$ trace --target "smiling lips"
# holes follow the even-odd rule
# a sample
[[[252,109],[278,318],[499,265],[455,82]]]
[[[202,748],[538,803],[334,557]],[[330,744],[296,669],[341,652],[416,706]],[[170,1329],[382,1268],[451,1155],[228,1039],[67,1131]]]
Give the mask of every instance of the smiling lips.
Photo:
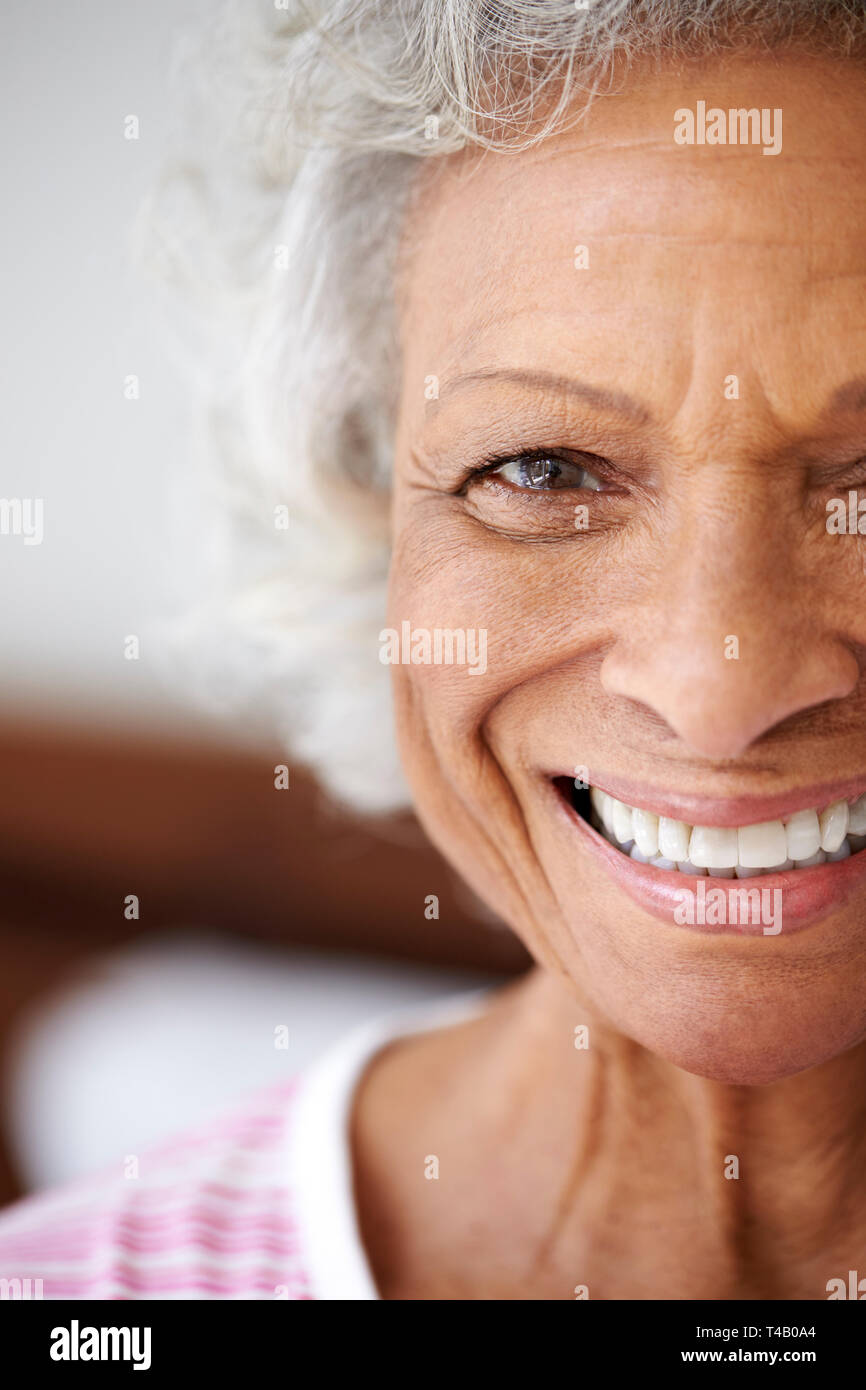
[[[866,793],[852,802],[836,800],[822,808],[802,810],[784,818],[736,827],[692,825],[621,802],[595,786],[590,790],[595,826],[613,846],[636,861],[663,870],[678,870],[684,874],[725,878],[744,878],[811,868],[821,864],[842,860],[866,847]]]
[[[592,788],[583,811],[570,779],[557,779],[559,811],[579,834],[592,858],[641,909],[663,922],[691,932],[759,936],[782,931],[789,937],[842,909],[853,896],[862,897],[866,883],[866,804],[863,783],[827,788],[824,804],[812,809],[795,806],[799,795],[743,800],[740,809],[777,814],[775,819],[751,820],[741,825],[721,825],[738,805],[737,799],[705,802],[716,825],[692,824],[630,805],[597,788]],[[779,904],[770,929],[760,918],[742,916],[739,901],[744,893]],[[681,912],[684,897],[699,900],[704,892],[717,904],[711,916],[683,922]],[[760,888],[738,884],[737,879],[763,875]],[[784,809],[784,802],[794,802],[795,809]],[[674,810],[675,801],[669,798],[668,810]],[[814,800],[823,801],[820,790]]]

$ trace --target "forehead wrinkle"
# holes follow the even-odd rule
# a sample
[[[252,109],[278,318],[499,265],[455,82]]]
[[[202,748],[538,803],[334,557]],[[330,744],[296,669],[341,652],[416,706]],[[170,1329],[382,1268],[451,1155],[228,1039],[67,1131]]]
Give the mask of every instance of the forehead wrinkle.
[[[522,290],[526,270],[557,258],[539,251],[538,243],[524,238],[510,238],[500,237],[496,257],[490,256],[476,263],[470,255],[469,262],[471,295],[469,305],[464,295],[451,306],[451,313],[470,307],[477,310],[478,300],[483,304],[482,315],[470,324],[465,336],[449,342],[441,330],[454,323],[437,304],[437,285],[422,275],[418,283],[419,297],[416,306],[421,310],[422,328],[433,326],[436,332],[425,352],[422,367],[423,372],[437,372],[444,380],[447,370],[457,368],[475,347],[502,324],[523,315],[539,321],[539,301],[543,297],[534,281],[526,282],[526,299],[532,293],[532,307],[509,311],[505,304],[518,286]],[[796,278],[812,287],[821,282],[831,282],[843,275],[856,276],[854,269],[841,271],[835,267],[821,267],[821,252],[827,249],[827,237],[816,237],[810,222],[819,212],[791,197],[793,191],[785,184],[779,188],[781,204],[790,206],[792,216],[782,219],[788,238],[777,220],[763,235],[745,207],[742,214],[750,220],[732,227],[728,219],[720,235],[703,233],[699,230],[683,233],[674,222],[669,229],[650,230],[645,226],[631,230],[600,230],[589,233],[593,242],[629,245],[639,248],[643,243],[649,252],[654,245],[662,252],[666,243],[673,247],[687,246],[724,253],[732,247],[747,247],[763,257],[786,250],[802,252],[804,241],[809,253]],[[772,380],[761,380],[767,373],[762,370],[761,355],[751,352],[749,367],[760,388],[758,401],[752,400],[769,425],[768,410],[773,418],[772,425],[783,429],[787,437],[791,437],[790,420],[786,429],[781,423],[786,413],[784,402],[773,389]],[[485,150],[487,169],[494,165],[501,171],[484,190],[489,206],[484,210],[486,218],[504,200],[501,190],[505,184],[511,185],[520,173],[521,157],[492,159]],[[683,409],[683,398],[692,395],[698,365],[687,352],[688,371],[680,375],[681,389],[676,392],[679,399],[673,411],[665,410],[667,418]],[[421,233],[422,250],[437,249],[438,236],[424,235],[433,231],[439,214],[448,212],[450,201],[446,196],[445,202]],[[534,159],[556,158],[561,165],[561,156],[576,157],[581,151],[563,148],[556,150],[541,146],[531,152]],[[750,316],[740,326],[753,348],[761,345],[755,339],[759,327]],[[474,239],[471,234],[476,223],[465,215],[467,210],[479,214],[476,209],[458,209],[463,220],[461,240],[469,232],[469,247]],[[823,167],[824,159],[806,154],[797,157],[797,163]],[[425,414],[435,415],[441,403],[434,399],[424,405]],[[551,212],[557,211],[562,197],[569,194],[568,189],[558,189]],[[851,410],[854,398],[850,395],[832,408]],[[853,189],[849,189],[849,201],[858,202],[863,198]],[[532,366],[532,343],[524,343],[524,352],[530,348],[528,366]],[[598,152],[611,152],[611,144],[598,145]],[[422,332],[420,341],[423,346],[431,335]],[[481,367],[487,368],[482,349],[479,354]],[[453,278],[456,268],[452,262],[448,277]],[[496,357],[500,356],[502,345],[496,344]],[[738,412],[741,417],[748,413],[741,405]],[[466,281],[457,271],[458,284],[463,279],[465,291]],[[562,238],[570,244],[574,236]],[[607,282],[602,276],[600,283],[603,288]],[[460,156],[445,156],[447,161]],[[833,162],[850,164],[851,160]],[[515,272],[522,262],[524,269]],[[511,199],[512,209],[519,212]],[[695,179],[699,186],[703,179]]]
[[[754,149],[744,146],[720,147],[723,156],[712,164],[687,161],[689,152],[659,148],[658,153],[667,155],[680,193],[694,202],[695,227],[682,229],[682,218],[672,219],[669,226],[653,227],[649,208],[642,212],[633,205],[632,190],[647,198],[647,172],[642,163],[636,176],[627,157],[630,147],[608,140],[588,150],[560,145],[554,138],[549,149],[543,145],[529,152],[532,158],[525,163],[526,152],[500,162],[482,190],[489,220],[495,222],[501,207],[506,216],[515,212],[513,186],[528,183],[531,201],[526,214],[534,228],[539,206],[557,215],[564,204],[571,222],[575,204],[580,208],[582,237],[600,243],[632,239],[637,243],[692,246],[699,249],[715,245],[763,249],[770,253],[780,248],[798,249],[815,238],[814,229],[803,220],[809,211],[789,185],[795,164],[804,173],[827,168],[827,156],[807,153],[787,155],[785,170],[775,170],[758,203],[737,197],[737,188],[727,190],[732,203],[723,229],[702,226],[706,185],[723,187],[727,183],[725,165],[742,158],[750,168],[754,162]],[[573,178],[543,183],[545,167],[571,160],[578,161],[584,153],[616,162],[613,187],[608,179],[598,182],[594,173],[589,187],[576,167]],[[849,206],[866,205],[858,175],[863,159],[836,157],[833,164],[850,168]],[[496,257],[501,264],[513,263],[515,249],[523,261],[529,248],[506,244],[506,254]],[[457,207],[461,217],[468,215],[470,229],[479,204],[462,208],[458,192]],[[666,215],[662,206],[667,191],[662,183],[657,190],[658,220]],[[565,230],[561,239],[563,246],[577,239]],[[447,178],[443,187],[445,205],[451,205]],[[817,236],[817,246],[826,245],[826,234]],[[531,187],[540,174],[543,187]],[[635,144],[634,153],[640,155],[643,148]],[[550,238],[555,254],[558,239]]]

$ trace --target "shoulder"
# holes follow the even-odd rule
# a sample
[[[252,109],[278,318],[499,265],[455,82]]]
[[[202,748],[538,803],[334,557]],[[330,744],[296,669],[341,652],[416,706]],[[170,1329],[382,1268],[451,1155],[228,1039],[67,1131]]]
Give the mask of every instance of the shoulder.
[[[225,1116],[138,1155],[128,1155],[100,1175],[26,1198],[0,1212],[0,1298],[130,1299],[304,1299],[310,1296],[289,1172],[288,1151],[297,1082],[291,1080],[259,1092]]]

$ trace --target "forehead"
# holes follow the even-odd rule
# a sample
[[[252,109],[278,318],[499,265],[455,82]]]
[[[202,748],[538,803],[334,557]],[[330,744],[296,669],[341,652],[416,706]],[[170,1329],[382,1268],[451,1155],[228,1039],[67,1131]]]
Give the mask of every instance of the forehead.
[[[677,365],[693,373],[696,357],[713,371],[747,365],[772,373],[774,357],[783,357],[788,371],[803,372],[817,400],[864,363],[866,188],[862,134],[866,110],[861,67],[849,61],[788,56],[784,61],[741,57],[720,65],[695,64],[659,72],[634,72],[610,95],[599,98],[582,124],[519,153],[465,153],[432,162],[411,220],[407,266],[402,288],[402,330],[407,373],[447,377],[503,364],[570,372],[608,387],[612,372],[622,386],[657,383],[657,392],[678,396]],[[782,152],[764,156],[760,144],[688,145],[675,142],[676,112],[706,108],[756,108],[781,113]],[[655,370],[661,354],[666,372]]]

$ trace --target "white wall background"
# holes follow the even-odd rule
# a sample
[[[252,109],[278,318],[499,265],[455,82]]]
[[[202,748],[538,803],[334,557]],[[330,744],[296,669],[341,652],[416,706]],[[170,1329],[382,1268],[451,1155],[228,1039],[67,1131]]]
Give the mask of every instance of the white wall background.
[[[155,291],[131,268],[131,222],[164,157],[172,126],[169,86],[170,57],[177,35],[214,12],[207,0],[147,0],[147,4],[119,4],[114,0],[79,0],[45,7],[28,0],[4,0],[0,15],[0,171],[4,210],[0,223],[0,390],[0,497],[43,497],[45,535],[41,546],[25,546],[19,536],[0,535],[0,712],[21,706],[29,713],[163,725],[190,720],[179,699],[167,693],[145,646],[138,662],[123,659],[124,635],[143,632],[172,609],[170,484],[187,462],[187,411],[182,382],[167,353],[164,324],[151,307]],[[140,377],[141,399],[124,399],[124,378],[131,372]],[[140,139],[124,139],[124,119],[132,113],[140,119]]]

